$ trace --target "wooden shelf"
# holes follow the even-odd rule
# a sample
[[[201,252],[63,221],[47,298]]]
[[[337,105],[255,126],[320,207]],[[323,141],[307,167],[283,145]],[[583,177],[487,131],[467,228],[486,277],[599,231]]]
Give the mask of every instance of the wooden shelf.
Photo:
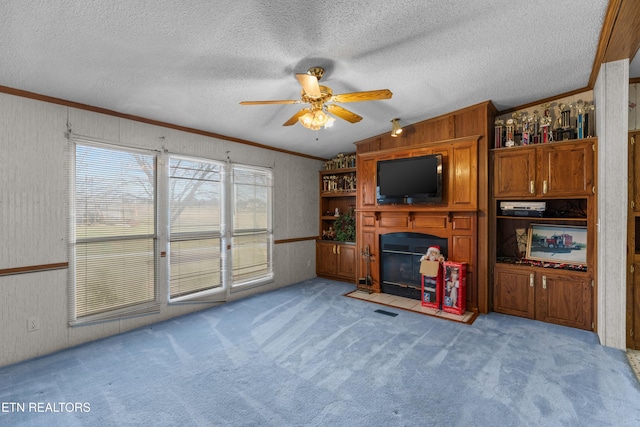
[[[319,171],[319,211],[320,227],[319,232],[320,236],[333,227],[335,222],[344,214],[355,208],[356,202],[356,190],[350,191],[343,191],[356,186],[356,167],[323,170]],[[355,242],[343,242],[335,240],[325,240],[321,238],[316,241],[316,275],[324,277],[356,283],[357,267],[356,246]],[[333,215],[336,210],[341,214],[338,216]],[[335,187],[336,191],[325,191]],[[355,153],[346,156],[353,155],[355,162]],[[337,189],[342,187],[342,191]]]
[[[587,218],[565,217],[546,217],[524,216],[506,216],[500,215],[495,217],[498,219],[517,220],[539,221],[548,222],[564,221],[569,222],[587,222],[588,220]]]
[[[524,145],[509,147],[491,148],[490,151],[496,151],[513,150],[526,149],[532,147],[548,146],[561,144],[565,143],[586,142],[592,142],[592,143],[597,141],[597,137],[587,137],[580,139],[569,139],[551,142],[547,143],[543,143]]]
[[[334,175],[347,173],[356,172],[356,168],[354,167],[352,168],[344,168],[328,170],[324,170],[320,171],[321,175]]]
[[[560,264],[544,261],[534,261],[528,262],[527,260],[514,258],[512,259],[503,259],[505,258],[496,261],[496,266],[508,266],[516,268],[520,268],[524,270],[537,269],[541,271],[566,271],[578,274],[589,274],[587,267],[579,268],[568,265],[564,267],[558,267]],[[537,265],[539,264],[544,264],[548,266]]]
[[[323,192],[321,193],[321,197],[356,197],[356,193],[355,191],[353,192]]]

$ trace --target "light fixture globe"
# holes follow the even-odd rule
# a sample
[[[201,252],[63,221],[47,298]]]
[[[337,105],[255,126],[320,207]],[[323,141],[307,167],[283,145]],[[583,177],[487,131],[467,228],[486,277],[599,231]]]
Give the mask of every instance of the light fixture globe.
[[[299,117],[299,121],[304,127],[308,128],[312,125],[314,117],[313,111],[309,111]]]
[[[313,130],[319,130],[322,126],[329,127],[334,124],[333,123],[335,119],[331,117],[321,108],[311,107],[306,113],[299,117],[298,121],[306,128]]]

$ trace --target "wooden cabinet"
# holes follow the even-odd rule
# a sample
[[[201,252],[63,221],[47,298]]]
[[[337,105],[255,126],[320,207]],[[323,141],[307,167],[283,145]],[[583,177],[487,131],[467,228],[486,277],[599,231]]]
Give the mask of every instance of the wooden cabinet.
[[[540,148],[540,178],[537,189],[538,193],[545,197],[554,197],[558,196],[569,197],[594,194],[595,190],[594,171],[595,140],[581,140],[574,142],[563,142],[547,144]]]
[[[493,184],[493,191],[494,197],[530,197],[535,194],[536,170],[536,151],[531,149],[522,150],[518,148],[500,150],[493,153],[493,169],[494,173]]]
[[[356,276],[356,248],[355,243],[351,243],[327,241],[316,241],[316,274],[320,276],[340,280],[355,282]]]
[[[502,313],[559,324],[566,326],[589,330],[593,330],[593,281],[587,273],[554,270],[542,268],[532,268],[497,264],[495,268],[494,291],[494,310]]]
[[[499,149],[493,152],[493,191],[494,197],[572,197],[592,194],[594,190],[594,166],[595,138],[581,140]]]
[[[595,281],[596,243],[595,154],[596,138],[586,139],[492,150],[493,165],[492,200],[493,205],[491,258],[493,262],[493,309],[498,312],[589,330],[595,329]],[[501,203],[514,203],[543,202],[545,207],[543,216],[530,216],[521,211],[501,212]],[[551,242],[563,236],[573,240],[571,244]]]
[[[593,296],[594,290],[593,281],[589,274],[564,271],[556,271],[548,269],[536,272],[536,319],[566,326],[589,330],[593,330],[595,326],[592,322],[593,316]]]
[[[334,169],[324,170],[319,173],[320,197],[320,210],[319,214],[320,220],[320,235],[325,236],[331,229],[335,234],[335,221],[339,216],[355,209],[357,184],[356,179],[355,154],[346,156],[352,156],[353,164],[349,162],[343,163],[348,167],[341,167]],[[355,242],[341,242],[333,240],[318,240],[316,246],[316,275],[324,277],[356,283],[356,251]]]
[[[629,201],[628,213],[627,272],[626,338],[627,347],[631,349],[640,350],[640,146],[640,131],[633,131],[629,133],[628,163],[629,177],[628,181]]]
[[[627,318],[626,316],[627,330],[627,348],[638,350],[640,350],[640,333],[635,331],[640,331],[640,262],[633,261],[629,270],[631,272],[627,282]]]
[[[369,158],[367,159],[359,160],[358,167],[361,177],[367,177],[370,179],[361,179],[357,191],[360,205],[366,207],[373,207],[376,203],[376,187],[377,159],[375,158]]]
[[[355,209],[356,199],[356,167],[321,171],[319,180],[320,184],[320,235],[332,228],[337,217],[336,214],[341,215],[351,210]]]
[[[495,276],[494,281],[494,311],[532,319],[535,317],[535,273],[531,272],[526,269],[512,267],[501,265],[497,265],[494,272]]]

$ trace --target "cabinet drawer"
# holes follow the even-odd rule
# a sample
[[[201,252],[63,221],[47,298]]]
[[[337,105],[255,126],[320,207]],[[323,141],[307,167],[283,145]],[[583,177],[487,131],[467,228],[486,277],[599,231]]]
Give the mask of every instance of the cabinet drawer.
[[[374,227],[375,225],[375,215],[371,214],[364,214],[362,217],[362,225],[365,227]]]
[[[445,216],[426,215],[416,214],[413,219],[413,228],[422,228],[443,229],[447,229],[447,217]]]
[[[382,213],[380,220],[380,227],[393,227],[408,228],[408,215],[405,214],[401,215],[390,213]]]
[[[472,218],[470,217],[466,217],[454,216],[453,221],[453,230],[472,230]]]

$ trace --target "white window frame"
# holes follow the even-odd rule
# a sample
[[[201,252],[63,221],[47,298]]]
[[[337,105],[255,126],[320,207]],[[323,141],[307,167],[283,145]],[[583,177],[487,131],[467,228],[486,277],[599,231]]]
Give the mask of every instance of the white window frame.
[[[185,156],[168,152],[135,148],[122,144],[68,133],[68,169],[70,201],[69,210],[69,257],[70,261],[68,290],[69,324],[73,326],[143,315],[160,313],[161,304],[215,302],[222,302],[227,300],[231,292],[238,291],[271,283],[274,277],[273,264],[273,170],[269,168],[226,162],[195,156]],[[76,312],[76,219],[75,215],[76,199],[76,145],[100,148],[153,156],[154,160],[154,233],[146,237],[153,239],[154,289],[154,298],[147,302],[88,315],[78,318]],[[221,166],[222,187],[221,204],[221,227],[219,235],[221,240],[221,250],[222,286],[182,296],[171,298],[170,277],[170,244],[172,237],[170,233],[170,162],[171,158],[183,158],[191,161],[217,164]],[[266,209],[266,226],[240,230],[233,227],[235,196],[234,170],[254,171],[266,178]],[[266,273],[234,280],[233,273],[233,248],[231,243],[235,237],[265,234],[266,254]],[[166,289],[161,294],[160,287]]]
[[[233,276],[233,265],[236,261],[232,255],[230,255],[229,275],[231,282],[231,291],[243,290],[251,287],[260,286],[272,282],[274,277],[273,262],[273,169],[264,167],[252,166],[239,163],[234,163],[230,169],[231,178],[229,187],[231,200],[230,206],[231,210],[231,223],[229,230],[231,246],[233,247],[233,238],[242,235],[247,236],[251,235],[266,234],[267,273],[246,279],[236,280]],[[234,220],[236,214],[235,210],[237,194],[236,193],[236,180],[234,176],[236,170],[253,171],[266,176],[267,182],[265,186],[267,192],[266,221],[266,226],[262,228],[241,229],[237,229]]]
[[[69,217],[69,236],[70,260],[68,294],[69,301],[68,306],[69,322],[71,326],[110,320],[114,320],[146,314],[158,313],[160,311],[158,271],[158,225],[157,206],[158,176],[157,172],[158,156],[156,151],[136,149],[91,138],[76,136],[69,133],[69,166],[69,180],[71,199]],[[153,233],[135,238],[149,238],[153,240],[153,297],[148,301],[102,312],[78,317],[76,307],[76,279],[77,257],[76,248],[78,243],[85,243],[91,241],[117,241],[134,239],[134,237],[95,239],[77,239],[76,232],[76,154],[78,145],[86,147],[90,147],[144,155],[154,157],[154,180],[153,184],[154,196],[154,226]]]
[[[226,199],[225,195],[227,191],[226,166],[225,162],[196,157],[178,155],[168,153],[166,162],[167,166],[167,244],[167,291],[169,303],[196,302],[218,302],[227,300],[228,288],[228,281],[226,277],[227,263],[225,216],[226,218]],[[220,197],[220,228],[218,232],[199,232],[185,233],[181,235],[173,234],[171,228],[171,164],[171,160],[182,160],[214,165],[219,167],[221,192]],[[201,240],[215,238],[220,239],[220,274],[221,286],[175,297],[171,297],[171,258],[172,254],[171,247],[171,242],[180,242]]]

